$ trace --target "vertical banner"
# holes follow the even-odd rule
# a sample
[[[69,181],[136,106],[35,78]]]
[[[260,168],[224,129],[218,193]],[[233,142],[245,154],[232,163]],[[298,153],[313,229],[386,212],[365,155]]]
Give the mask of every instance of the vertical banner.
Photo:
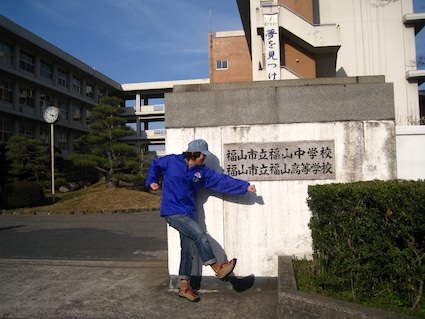
[[[272,14],[264,14],[264,31],[265,53],[265,63],[267,76],[267,80],[280,80],[280,51],[279,34],[278,13],[274,13]]]

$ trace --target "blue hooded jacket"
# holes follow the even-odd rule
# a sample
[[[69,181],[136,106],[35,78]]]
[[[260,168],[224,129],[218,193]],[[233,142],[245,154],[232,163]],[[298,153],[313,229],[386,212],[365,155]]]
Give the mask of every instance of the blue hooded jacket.
[[[160,215],[164,216],[178,214],[184,214],[191,217],[192,219],[196,219],[196,196],[200,189],[204,188],[227,194],[246,194],[247,188],[250,184],[245,181],[233,178],[227,175],[219,173],[203,165],[188,167],[183,154],[178,155],[172,154],[154,160],[149,169],[147,179],[145,184],[147,188],[152,183],[158,183],[161,176],[163,177],[162,188],[162,194],[160,211]]]

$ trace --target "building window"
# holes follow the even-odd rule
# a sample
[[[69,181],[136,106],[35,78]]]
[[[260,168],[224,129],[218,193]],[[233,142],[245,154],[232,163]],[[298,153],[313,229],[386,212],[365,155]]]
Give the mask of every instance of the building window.
[[[87,84],[86,87],[86,96],[90,98],[93,98],[94,96],[94,85],[90,84]]]
[[[72,88],[75,93],[81,94],[81,91],[82,83],[81,79],[75,78],[74,76],[72,83]]]
[[[40,75],[45,78],[51,80],[53,79],[53,65],[50,63],[46,62],[42,60],[41,59],[40,70]]]
[[[21,50],[20,53],[20,69],[27,72],[32,73],[34,73],[35,65],[35,56],[25,51]]]
[[[100,103],[101,98],[106,95],[106,93],[105,89],[99,88],[97,91],[97,95],[98,99],[97,103]]]
[[[0,101],[8,102],[9,103],[13,104],[13,82],[6,80],[0,79]]]
[[[216,63],[216,69],[219,70],[227,70],[228,68],[228,60],[217,60]]]
[[[86,123],[87,125],[90,124],[91,118],[91,110],[87,109],[86,112]]]
[[[8,119],[1,119],[0,117],[0,141],[3,142],[7,142],[12,135],[12,129],[13,125],[12,124],[12,120]]]
[[[59,101],[60,117],[65,120],[69,120],[69,103],[68,103],[64,101]]]
[[[81,106],[75,105],[73,105],[72,121],[73,120],[75,122],[81,122]]]
[[[0,40],[0,63],[5,65],[9,65],[12,66],[13,64],[13,48],[12,44],[6,42],[2,40]]]
[[[23,122],[21,122],[19,128],[19,135],[28,137],[33,138],[34,138],[34,125],[29,123]]]
[[[42,93],[40,95],[40,103],[39,103],[42,108],[44,108],[48,106],[53,105],[53,97]]]
[[[68,72],[63,69],[59,68],[58,69],[58,85],[65,88],[68,88]]]
[[[20,87],[20,92],[19,103],[26,106],[33,107],[35,106],[34,97],[34,90],[33,88],[25,87]]]

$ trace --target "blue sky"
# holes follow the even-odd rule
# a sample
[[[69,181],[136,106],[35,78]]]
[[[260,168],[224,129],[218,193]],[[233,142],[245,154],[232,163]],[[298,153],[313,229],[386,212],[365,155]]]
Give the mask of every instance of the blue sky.
[[[0,14],[32,32],[118,82],[124,83],[204,78],[209,78],[208,49],[208,31],[216,31],[237,30],[242,28],[235,0],[65,0],[0,0]]]
[[[235,0],[59,0],[0,0],[0,14],[11,20],[89,65],[116,81],[122,83],[144,82],[189,79],[209,78],[208,51],[208,32],[236,30],[243,29]],[[425,57],[425,30],[422,30],[417,37],[417,54]],[[425,12],[425,0],[414,0],[415,12]]]

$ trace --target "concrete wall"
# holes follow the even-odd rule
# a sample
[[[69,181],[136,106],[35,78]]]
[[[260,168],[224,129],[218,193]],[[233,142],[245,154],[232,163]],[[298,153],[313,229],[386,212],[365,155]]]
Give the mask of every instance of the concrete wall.
[[[280,84],[292,81],[277,81],[274,87],[264,86],[257,82],[234,85],[204,85],[179,88],[165,97],[167,107],[166,120],[167,132],[166,153],[179,153],[185,150],[188,142],[196,138],[202,138],[208,141],[213,156],[207,159],[207,165],[221,171],[224,158],[223,145],[233,143],[250,143],[335,140],[335,156],[336,178],[328,180],[256,181],[257,193],[243,196],[223,196],[206,192],[201,194],[199,202],[199,218],[214,240],[214,247],[219,257],[237,257],[239,261],[235,271],[238,276],[254,275],[258,277],[277,277],[277,255],[309,256],[312,252],[309,226],[310,212],[306,203],[308,186],[319,183],[347,182],[376,179],[391,179],[396,177],[394,110],[392,99],[392,85],[383,83],[381,78],[376,79],[352,79],[327,81],[299,81],[290,86]],[[177,275],[180,257],[178,233],[169,228],[169,258],[170,276]],[[213,275],[210,269],[202,269],[202,275]]]
[[[368,0],[320,0],[318,9],[320,25],[311,26],[306,23],[297,24],[291,20],[291,15],[287,16],[288,10],[280,9],[280,26],[308,43],[307,36],[311,36],[323,42],[332,41],[340,46],[336,60],[336,77],[384,75],[387,82],[394,82],[394,96],[397,125],[411,125],[419,122],[418,84],[406,80],[406,72],[416,69],[415,33],[414,28],[404,26],[403,21],[403,15],[413,12],[413,0],[396,1]],[[254,81],[267,79],[267,75],[264,71],[258,69],[258,63],[263,60],[263,52],[264,42],[258,31],[265,25],[261,11],[261,0],[250,0],[250,21],[251,31],[250,38],[252,46],[252,68]],[[335,32],[329,32],[329,28]]]
[[[412,83],[406,80],[406,71],[416,69],[415,35],[414,28],[405,26],[402,19],[405,14],[413,12],[413,0],[393,1],[345,0],[336,2],[332,0],[320,0],[320,15],[322,24],[335,23],[339,25],[341,32],[341,47],[338,52],[337,67],[337,76],[371,75],[384,74],[387,82],[394,82],[394,96],[397,125],[411,125],[419,122],[418,83]]]
[[[396,126],[397,162],[397,177],[401,179],[409,179],[414,180],[421,179],[425,179],[425,148],[423,147],[425,144],[425,126]]]
[[[230,84],[219,84],[180,86],[175,87],[172,94],[166,94],[166,128],[223,126],[236,124],[243,125],[281,123],[302,123],[311,122],[379,120],[394,120],[393,85],[384,81],[384,77],[377,77],[329,78],[322,79],[249,82]]]

